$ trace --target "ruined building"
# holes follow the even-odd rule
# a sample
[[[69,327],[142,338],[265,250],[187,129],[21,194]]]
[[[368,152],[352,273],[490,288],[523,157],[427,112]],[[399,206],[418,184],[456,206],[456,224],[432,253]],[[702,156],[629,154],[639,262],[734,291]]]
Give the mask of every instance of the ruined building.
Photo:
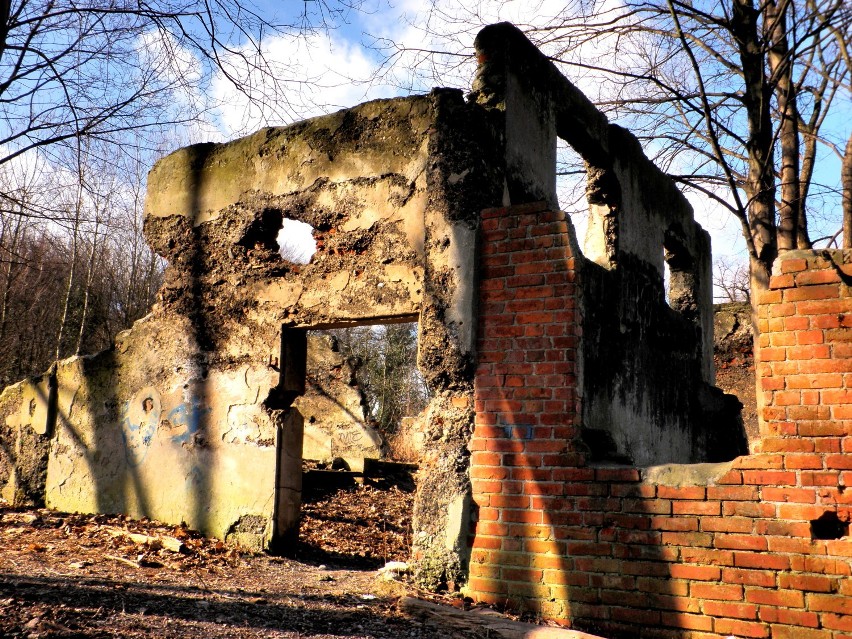
[[[680,192],[645,156],[632,134],[612,124],[516,30],[505,24],[486,27],[476,40],[479,67],[471,95],[439,88],[426,95],[378,101],[223,144],[202,144],[179,150],[158,162],[149,175],[144,234],[168,265],[157,305],[106,353],[62,361],[47,375],[7,388],[0,399],[2,496],[14,502],[37,501],[67,511],[118,512],[180,522],[242,545],[285,550],[298,529],[304,418],[297,408],[305,386],[308,328],[419,321],[419,368],[435,394],[423,417],[427,441],[415,508],[414,549],[417,577],[426,587],[457,586],[476,599],[505,604],[613,636],[838,639],[852,637],[849,521],[852,492],[849,320],[852,314],[850,253],[790,253],[778,260],[771,290],[759,302],[758,383],[762,409],[761,439],[747,446],[734,399],[713,388],[710,243]],[[582,249],[569,218],[555,204],[556,137],[564,139],[586,162],[590,224]],[[275,240],[284,218],[311,224],[320,247],[309,265],[283,262]],[[672,275],[667,293],[662,276],[666,262]]]

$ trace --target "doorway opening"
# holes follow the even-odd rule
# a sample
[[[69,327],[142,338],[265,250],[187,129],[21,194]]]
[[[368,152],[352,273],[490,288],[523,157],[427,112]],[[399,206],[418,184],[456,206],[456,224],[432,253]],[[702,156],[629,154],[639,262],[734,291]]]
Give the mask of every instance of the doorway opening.
[[[285,371],[295,369],[284,361],[288,353],[303,356],[302,383],[286,411],[291,414],[281,420],[282,429],[300,429],[299,436],[282,431],[280,438],[279,465],[282,476],[277,485],[281,494],[277,502],[291,515],[275,519],[290,526],[291,532],[282,536],[288,548],[281,550],[304,560],[353,568],[375,569],[390,561],[407,561],[411,546],[411,519],[415,489],[415,475],[424,438],[418,417],[430,402],[429,390],[417,368],[418,324],[406,317],[403,322],[303,330],[304,354],[287,342],[289,328],[283,331],[281,377],[286,382]],[[298,483],[299,509],[286,496]],[[298,470],[295,465],[294,447],[298,446]]]

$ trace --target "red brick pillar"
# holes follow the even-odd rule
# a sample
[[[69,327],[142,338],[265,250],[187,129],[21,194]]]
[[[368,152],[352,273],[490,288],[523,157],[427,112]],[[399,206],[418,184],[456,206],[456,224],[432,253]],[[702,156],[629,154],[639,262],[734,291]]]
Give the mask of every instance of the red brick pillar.
[[[758,315],[757,380],[762,410],[760,415],[763,451],[776,450],[803,453],[852,453],[852,347],[852,254],[841,251],[794,251],[786,254],[776,261],[769,291],[763,292],[759,298]],[[852,458],[828,457],[825,463],[832,467],[839,462],[852,470]]]
[[[585,460],[573,447],[579,424],[576,357],[580,333],[574,256],[569,243],[568,224],[565,213],[548,211],[542,203],[482,212],[478,362],[475,381],[475,429],[470,446],[473,499],[479,513],[473,534],[469,592],[478,599],[498,602],[522,599],[552,617],[559,616],[559,573],[564,561],[552,519],[560,510],[559,500],[566,480]]]
[[[762,404],[760,453],[755,459],[773,461],[778,473],[792,476],[778,487],[762,487],[763,500],[778,500],[776,516],[789,528],[798,524],[812,539],[790,539],[785,549],[805,556],[790,555],[792,574],[779,576],[779,587],[806,591],[805,608],[822,630],[791,628],[789,637],[852,637],[852,567],[849,562],[852,552],[848,524],[852,515],[852,251],[793,251],[785,254],[775,262],[769,290],[760,295],[758,309],[759,342],[755,351],[758,372],[757,389]],[[784,623],[805,623],[800,619]]]

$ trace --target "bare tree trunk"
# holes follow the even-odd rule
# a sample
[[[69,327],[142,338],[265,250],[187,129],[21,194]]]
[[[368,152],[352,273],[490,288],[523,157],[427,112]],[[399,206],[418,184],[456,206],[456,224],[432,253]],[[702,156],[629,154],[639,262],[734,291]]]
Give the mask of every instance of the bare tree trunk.
[[[797,249],[812,249],[812,244],[809,233],[807,219],[807,199],[815,165],[817,145],[817,137],[812,128],[807,125],[804,129],[801,121],[799,128],[804,135],[799,183],[800,187],[800,195],[799,220],[797,236]]]
[[[852,248],[852,133],[847,141],[841,167],[842,197],[843,241],[843,248]]]
[[[744,187],[749,199],[749,226],[755,250],[750,260],[752,268],[752,285],[762,289],[768,287],[768,275],[778,250],[775,216],[775,186],[772,155],[773,145],[770,105],[771,90],[764,73],[764,52],[758,28],[758,11],[751,0],[732,0],[733,10],[730,26],[738,47],[742,68],[745,88],[743,99],[748,121],[748,134],[746,143],[748,158],[748,173]]]
[[[782,0],[780,5],[773,0],[769,0],[765,5],[764,26],[765,38],[769,43],[768,57],[771,74],[769,85],[774,86],[780,115],[779,134],[781,149],[781,163],[780,172],[781,200],[779,208],[778,250],[789,250],[797,248],[797,238],[802,202],[799,180],[800,141],[798,126],[800,120],[796,102],[796,92],[792,77],[793,62],[789,52],[787,28],[787,12],[788,0]]]
[[[78,147],[77,151],[78,155],[77,196],[74,205],[74,221],[72,233],[72,250],[71,261],[65,294],[62,316],[57,337],[55,353],[55,359],[59,360],[62,356],[62,342],[65,337],[66,327],[69,318],[73,288],[76,273],[82,204],[83,178],[79,155],[80,151]]]
[[[11,12],[11,0],[0,0],[0,59],[5,51],[6,40],[8,33],[8,24]]]
[[[87,323],[88,310],[90,298],[98,245],[97,239],[98,235],[98,223],[96,219],[92,240],[92,244],[89,262],[87,271],[83,302],[82,314],[80,322],[80,327],[75,350],[75,354],[80,355],[82,351]]]
[[[55,359],[59,360],[62,356],[62,342],[65,336],[65,330],[69,315],[74,281],[76,274],[78,231],[75,223],[74,236],[72,242],[72,252],[71,261],[65,294],[62,316],[57,337],[55,353]]]
[[[15,222],[9,222],[15,225],[11,231],[12,235],[7,249],[5,236],[6,230],[5,224],[1,235],[0,233],[0,243],[4,252],[7,256],[8,260],[3,273],[2,294],[2,301],[0,301],[0,342],[1,344],[6,335],[8,320],[9,298],[10,290],[13,280],[13,263],[16,256],[20,234],[23,224],[23,219],[19,216]]]

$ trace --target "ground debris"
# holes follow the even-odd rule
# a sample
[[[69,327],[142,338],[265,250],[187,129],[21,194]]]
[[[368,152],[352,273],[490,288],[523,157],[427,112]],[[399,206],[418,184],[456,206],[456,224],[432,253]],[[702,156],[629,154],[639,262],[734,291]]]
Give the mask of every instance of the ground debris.
[[[127,530],[110,527],[103,527],[107,532],[115,536],[124,536],[137,544],[143,544],[153,550],[158,550],[161,548],[173,552],[186,552],[186,546],[179,538],[166,535],[149,535],[138,533],[134,533]]]
[[[241,552],[187,528],[146,520],[135,521],[120,515],[83,515],[28,509],[0,508],[0,637],[13,639],[68,638],[180,639],[191,637],[242,639],[424,639],[443,635],[398,609],[397,600],[413,591],[403,582],[388,582],[368,568],[384,565],[386,560],[407,560],[409,551],[412,484],[367,481],[366,485],[306,495],[302,537],[297,554],[309,557],[310,562]],[[171,537],[183,546],[178,553],[157,542]]]
[[[343,566],[377,569],[389,561],[408,561],[411,545],[411,515],[413,507],[414,487],[406,484],[383,486],[370,482],[361,485],[324,490],[318,489],[304,495],[300,531],[300,544],[295,557]]]

